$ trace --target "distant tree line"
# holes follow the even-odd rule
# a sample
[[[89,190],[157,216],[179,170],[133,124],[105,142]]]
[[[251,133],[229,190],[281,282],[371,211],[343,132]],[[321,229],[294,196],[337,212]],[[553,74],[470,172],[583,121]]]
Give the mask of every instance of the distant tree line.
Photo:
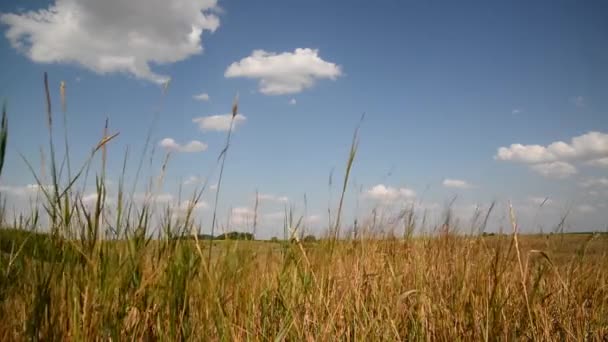
[[[254,236],[252,233],[242,232],[233,231],[215,236],[208,234],[200,234],[196,236],[197,240],[254,240]],[[188,235],[181,237],[183,239],[194,239],[196,237]]]

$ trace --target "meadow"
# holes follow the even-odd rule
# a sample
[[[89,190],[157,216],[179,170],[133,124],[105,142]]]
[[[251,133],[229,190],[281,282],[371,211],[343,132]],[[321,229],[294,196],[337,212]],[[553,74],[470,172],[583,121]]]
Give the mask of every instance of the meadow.
[[[98,144],[93,147],[89,160],[69,171],[69,161],[55,162],[56,149],[70,150],[67,135],[60,144],[53,140],[53,116],[46,75],[45,82],[49,143],[48,184],[40,173],[28,166],[39,185],[40,205],[29,213],[11,218],[3,205],[0,214],[0,341],[32,340],[36,341],[203,340],[217,341],[266,340],[280,341],[471,340],[515,340],[604,341],[608,339],[608,233],[569,234],[557,229],[549,234],[520,235],[516,215],[511,208],[510,225],[496,234],[485,233],[487,217],[492,215],[492,207],[469,227],[456,225],[447,210],[444,222],[436,227],[418,227],[412,210],[406,208],[392,223],[370,219],[360,221],[356,234],[345,234],[341,214],[350,172],[356,159],[358,141],[356,131],[345,167],[340,200],[325,234],[314,241],[302,238],[302,219],[293,213],[285,212],[285,237],[277,241],[217,240],[215,210],[211,235],[199,240],[200,229],[192,218],[194,208],[206,190],[206,183],[194,192],[187,208],[160,207],[153,204],[153,186],[148,200],[137,204],[121,178],[111,211],[106,197],[105,148],[117,136],[105,130]],[[95,173],[96,200],[85,205],[78,187],[91,171],[91,160],[101,160],[101,169]],[[229,158],[230,130],[217,164],[219,181],[214,204],[219,200],[224,165]],[[11,142],[5,107],[0,134],[0,159],[4,163],[5,146]],[[238,104],[235,100],[232,111],[236,115]]]

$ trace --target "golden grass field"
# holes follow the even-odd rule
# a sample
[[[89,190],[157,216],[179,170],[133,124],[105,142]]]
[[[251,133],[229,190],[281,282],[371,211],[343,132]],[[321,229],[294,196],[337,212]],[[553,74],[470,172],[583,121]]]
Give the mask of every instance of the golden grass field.
[[[205,243],[200,240],[200,252],[195,242],[181,240],[153,241],[142,247],[128,242],[101,243],[83,255],[65,253],[54,261],[35,259],[35,252],[22,253],[13,260],[5,252],[2,264],[0,315],[0,339],[5,340],[295,340],[319,341],[336,340],[605,340],[608,336],[608,235],[574,234],[520,237],[519,246],[523,267],[521,272],[512,236],[468,237],[449,235],[406,239],[342,241],[333,245],[327,241],[308,243],[277,243],[254,241],[224,241],[215,243],[217,252],[208,264]]]
[[[549,235],[521,235],[511,208],[510,228],[503,234],[484,235],[485,223],[478,227],[452,227],[449,214],[441,227],[416,227],[411,216],[401,217],[405,234],[379,234],[363,223],[357,237],[341,237],[341,211],[350,173],[358,149],[357,131],[349,154],[338,207],[323,239],[312,242],[299,239],[299,220],[286,212],[285,241],[215,241],[192,239],[203,230],[192,221],[193,209],[205,190],[205,185],[194,193],[187,209],[176,214],[174,207],[158,208],[150,202],[135,204],[120,177],[112,211],[107,203],[105,175],[106,147],[118,133],[110,134],[106,125],[99,143],[93,148],[89,160],[62,174],[56,160],[48,79],[44,75],[49,134],[49,161],[39,174],[27,163],[39,186],[39,202],[30,212],[11,219],[3,205],[0,212],[0,341],[262,341],[474,341],[604,341],[608,340],[608,234],[565,234],[559,229]],[[101,168],[95,180],[97,198],[92,205],[83,204],[81,182],[99,151],[101,155]],[[216,213],[231,131],[227,133],[226,146],[218,158],[219,181],[215,197],[211,235],[216,227]],[[0,172],[4,158],[8,129],[5,108],[0,129]],[[66,134],[63,144],[69,165],[69,142]],[[164,167],[151,184],[162,183]],[[149,150],[144,148],[138,170]],[[236,116],[238,103],[234,102],[232,114]],[[153,185],[147,191],[154,194]]]

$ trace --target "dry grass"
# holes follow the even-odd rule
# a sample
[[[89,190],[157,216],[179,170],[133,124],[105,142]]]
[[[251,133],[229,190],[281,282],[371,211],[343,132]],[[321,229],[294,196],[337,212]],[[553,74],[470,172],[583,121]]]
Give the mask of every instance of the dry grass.
[[[519,236],[513,215],[513,232],[502,235],[461,234],[450,225],[450,217],[430,235],[417,230],[412,214],[399,216],[405,231],[401,238],[373,233],[384,228],[375,219],[357,226],[356,239],[340,238],[341,203],[334,223],[329,222],[326,239],[310,243],[294,239],[290,242],[230,241],[202,241],[179,238],[201,230],[192,223],[192,211],[205,189],[205,185],[193,194],[190,208],[176,216],[175,207],[158,208],[150,201],[137,205],[125,190],[122,176],[112,212],[106,205],[105,147],[113,137],[107,128],[85,164],[66,176],[57,165],[50,138],[51,186],[41,187],[44,212],[37,211],[8,223],[2,209],[0,219],[14,230],[0,229],[0,341],[36,340],[44,341],[147,340],[288,340],[292,341],[371,340],[582,340],[603,341],[608,340],[608,234],[562,234]],[[89,164],[99,150],[104,153],[102,174],[94,179],[98,197],[93,205],[85,205],[75,185],[89,173]],[[346,166],[341,200],[347,188],[348,176],[355,160],[358,141],[355,133]],[[300,220],[287,212],[285,229],[297,237]],[[0,133],[0,167],[3,160],[7,123],[3,118]],[[45,75],[49,131],[52,137],[52,114],[47,79]],[[221,175],[230,142],[230,134],[218,161]],[[49,234],[27,233],[40,229],[42,213],[48,218],[45,229]],[[483,232],[484,224],[469,231]],[[65,111],[65,92],[61,99]],[[66,155],[69,143],[65,137]],[[152,232],[160,232],[153,240]]]
[[[525,339],[548,340],[602,340],[608,337],[608,235],[521,236],[522,257],[525,262],[525,293],[520,284],[520,272],[511,236],[468,238],[446,235],[408,240],[368,240],[341,242],[335,245],[332,254],[326,241],[303,245],[297,243],[219,242],[210,265],[205,255],[201,258],[192,241],[155,241],[137,250],[135,259],[125,242],[100,243],[87,258],[63,255],[61,261],[49,262],[20,254],[8,272],[4,261],[2,271],[9,277],[3,285],[0,307],[0,339],[20,340],[38,337],[42,340],[154,339],[167,340],[190,339],[217,340],[332,340],[337,337],[346,340],[514,340]],[[587,245],[585,254],[579,251],[581,245]],[[530,315],[527,310],[526,297],[529,301]]]

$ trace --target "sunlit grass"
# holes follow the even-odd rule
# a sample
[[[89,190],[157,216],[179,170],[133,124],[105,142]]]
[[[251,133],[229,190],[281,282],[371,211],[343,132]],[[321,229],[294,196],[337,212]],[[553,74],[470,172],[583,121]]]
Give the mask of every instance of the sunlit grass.
[[[422,231],[413,218],[413,207],[402,211],[403,234],[376,228],[384,223],[361,220],[355,238],[340,235],[342,203],[357,153],[358,137],[356,132],[347,159],[340,201],[334,220],[328,224],[326,238],[315,241],[300,239],[303,219],[286,210],[284,242],[199,239],[200,228],[195,224],[193,210],[206,188],[206,183],[189,198],[189,206],[181,209],[154,203],[154,183],[162,181],[168,156],[142,203],[135,203],[133,192],[125,192],[124,167],[115,197],[109,198],[105,171],[106,147],[116,135],[109,132],[106,124],[99,141],[83,164],[66,172],[55,159],[52,138],[49,147],[51,179],[50,186],[30,167],[40,186],[41,202],[30,214],[11,220],[2,209],[0,237],[0,340],[274,340],[315,341],[348,340],[607,340],[608,334],[608,234],[579,234],[519,235],[515,212],[511,218],[512,231],[490,236],[484,235],[485,221],[474,227],[454,227],[448,211],[440,227]],[[95,178],[95,201],[86,204],[76,186],[88,175],[91,162],[101,150],[102,168]],[[4,114],[0,131],[0,173],[7,141],[7,120]],[[53,126],[48,80],[45,76],[49,137]],[[217,166],[221,177],[230,141],[230,130]],[[65,90],[62,84],[62,108],[66,107]],[[70,144],[65,136],[66,155]],[[492,215],[493,205],[485,215]]]

